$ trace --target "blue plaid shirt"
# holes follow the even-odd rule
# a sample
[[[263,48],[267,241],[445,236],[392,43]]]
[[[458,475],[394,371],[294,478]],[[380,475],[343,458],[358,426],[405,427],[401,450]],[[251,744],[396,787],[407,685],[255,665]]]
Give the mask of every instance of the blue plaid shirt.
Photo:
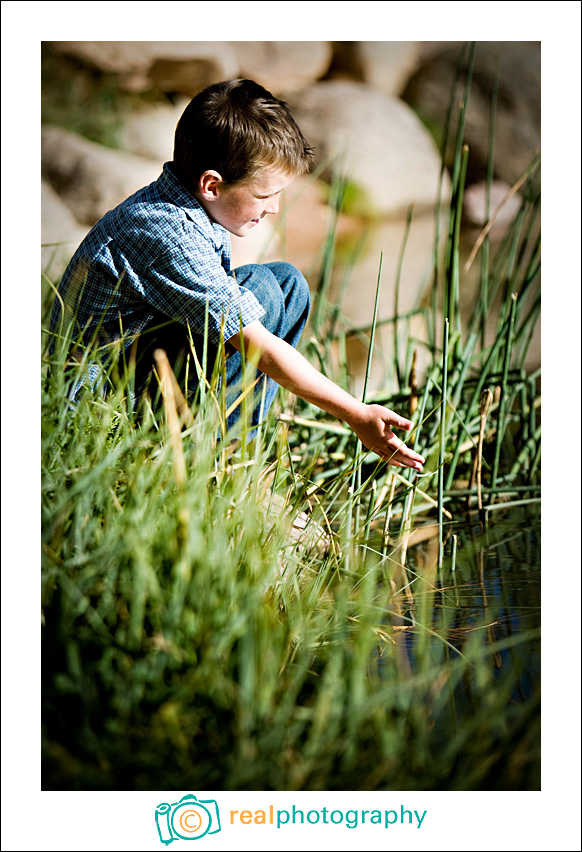
[[[166,163],[158,180],[137,192],[103,217],[92,229],[75,253],[61,280],[59,292],[65,306],[65,324],[61,327],[62,310],[59,298],[55,299],[51,320],[51,333],[59,335],[76,316],[75,339],[82,332],[83,343],[89,343],[97,330],[97,340],[104,344],[123,337],[129,343],[134,336],[159,319],[159,315],[190,326],[193,334],[204,334],[206,307],[208,302],[208,337],[217,346],[223,324],[223,339],[227,340],[245,326],[263,316],[265,311],[251,292],[237,284],[230,270],[230,236],[224,228],[210,219],[204,210],[173,172],[171,163]]]

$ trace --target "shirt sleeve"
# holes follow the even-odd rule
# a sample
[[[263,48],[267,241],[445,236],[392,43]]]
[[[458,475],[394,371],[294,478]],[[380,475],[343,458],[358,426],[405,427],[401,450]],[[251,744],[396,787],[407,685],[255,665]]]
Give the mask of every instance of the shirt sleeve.
[[[263,316],[266,312],[251,291],[237,284],[235,279],[221,265],[220,256],[208,238],[201,234],[190,235],[182,241],[175,240],[166,242],[163,248],[148,264],[140,283],[143,297],[160,312],[172,319],[190,326],[194,334],[203,334],[208,310],[208,335],[211,342],[217,345],[222,337],[227,340],[246,326]]]

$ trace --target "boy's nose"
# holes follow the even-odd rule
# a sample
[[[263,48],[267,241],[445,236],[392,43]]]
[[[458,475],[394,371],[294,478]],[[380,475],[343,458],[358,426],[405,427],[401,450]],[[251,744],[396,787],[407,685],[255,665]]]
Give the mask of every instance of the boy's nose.
[[[272,214],[276,214],[279,209],[279,196],[277,195],[267,200],[265,207],[265,213]]]

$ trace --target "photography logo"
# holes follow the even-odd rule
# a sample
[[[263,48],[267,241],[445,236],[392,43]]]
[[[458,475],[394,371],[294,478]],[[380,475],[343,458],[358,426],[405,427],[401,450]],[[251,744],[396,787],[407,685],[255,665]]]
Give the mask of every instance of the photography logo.
[[[199,801],[193,794],[188,794],[178,802],[172,804],[164,803],[157,806],[155,815],[157,828],[161,842],[167,845],[174,840],[182,839],[191,840],[199,839],[207,834],[215,834],[221,830],[219,813],[216,801],[212,800]]]

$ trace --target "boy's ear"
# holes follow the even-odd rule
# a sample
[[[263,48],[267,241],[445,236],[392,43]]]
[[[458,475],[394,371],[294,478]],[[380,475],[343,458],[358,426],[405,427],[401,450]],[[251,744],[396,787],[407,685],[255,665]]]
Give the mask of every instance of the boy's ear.
[[[223,180],[221,176],[217,171],[211,170],[207,170],[199,177],[199,192],[203,199],[210,202],[217,199],[223,184]]]

